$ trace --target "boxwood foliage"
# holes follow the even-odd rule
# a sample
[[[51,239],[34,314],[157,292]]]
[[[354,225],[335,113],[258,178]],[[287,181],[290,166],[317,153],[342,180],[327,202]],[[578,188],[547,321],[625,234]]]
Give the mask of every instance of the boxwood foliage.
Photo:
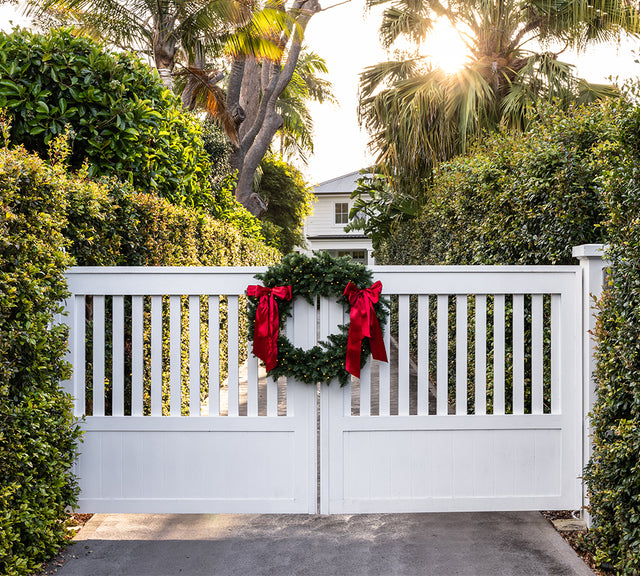
[[[9,576],[30,573],[38,564],[54,554],[65,537],[64,509],[75,502],[77,489],[71,466],[75,456],[78,431],[72,418],[70,398],[60,390],[59,383],[70,375],[70,367],[64,359],[66,348],[66,327],[52,324],[54,314],[58,313],[66,291],[63,273],[70,261],[64,250],[65,244],[61,229],[65,221],[66,195],[59,172],[50,170],[41,160],[20,150],[11,151],[3,147],[0,151],[0,573]]]
[[[55,30],[43,35],[21,30],[10,33],[0,32],[0,108],[6,108],[12,119],[12,143],[21,145],[47,159],[49,142],[70,127],[73,140],[70,163],[73,168],[79,168],[84,161],[88,161],[90,175],[114,174],[143,191],[156,193],[179,205],[196,206],[210,206],[215,203],[209,180],[212,169],[208,154],[203,145],[201,125],[192,114],[183,110],[179,99],[163,86],[157,74],[136,57],[126,54],[109,52],[88,38],[73,36],[69,30]]]
[[[599,315],[595,332],[597,364],[596,372],[597,398],[592,415],[593,439],[593,453],[585,474],[588,488],[593,525],[588,537],[596,549],[596,559],[614,566],[618,574],[635,575],[640,573],[640,183],[640,109],[635,108],[624,123],[620,142],[612,143],[609,153],[618,157],[620,163],[602,174],[609,215],[606,225],[609,243],[608,256],[612,263],[608,278],[608,286],[599,304]]]

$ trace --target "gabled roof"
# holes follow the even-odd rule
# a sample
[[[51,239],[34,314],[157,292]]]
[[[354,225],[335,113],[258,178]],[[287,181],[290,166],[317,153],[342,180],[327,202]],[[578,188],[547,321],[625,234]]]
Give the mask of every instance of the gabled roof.
[[[328,180],[319,184],[313,188],[312,192],[317,195],[328,194],[351,194],[357,187],[357,181],[361,176],[360,170]]]

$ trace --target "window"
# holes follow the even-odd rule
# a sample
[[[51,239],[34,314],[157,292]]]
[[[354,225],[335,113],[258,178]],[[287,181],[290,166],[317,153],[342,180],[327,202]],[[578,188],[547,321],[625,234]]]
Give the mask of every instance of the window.
[[[335,224],[348,224],[348,218],[349,208],[348,203],[335,203]]]
[[[362,250],[341,250],[336,252],[338,257],[349,256],[354,260],[363,264],[367,264],[367,256],[366,251]]]

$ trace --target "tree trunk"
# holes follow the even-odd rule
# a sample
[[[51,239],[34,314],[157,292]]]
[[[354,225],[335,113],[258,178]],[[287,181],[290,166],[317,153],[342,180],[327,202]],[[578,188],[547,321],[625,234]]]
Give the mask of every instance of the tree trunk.
[[[235,146],[230,159],[232,167],[238,171],[238,178],[236,186],[236,199],[258,218],[263,215],[267,207],[262,198],[252,190],[255,172],[260,162],[268,150],[273,138],[283,121],[276,109],[277,100],[291,80],[300,54],[302,37],[310,18],[321,9],[318,0],[295,0],[288,12],[295,23],[290,34],[285,34],[279,39],[285,49],[283,59],[277,62],[260,61],[250,58],[234,61],[229,80],[229,88],[227,94],[227,108],[238,124],[239,144]]]

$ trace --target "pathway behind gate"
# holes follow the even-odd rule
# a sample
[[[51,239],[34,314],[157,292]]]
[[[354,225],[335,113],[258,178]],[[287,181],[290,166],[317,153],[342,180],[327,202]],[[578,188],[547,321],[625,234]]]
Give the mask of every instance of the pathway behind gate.
[[[95,515],[76,536],[75,543],[68,551],[71,556],[57,574],[63,576],[433,576],[594,576],[592,572],[546,520],[538,512],[507,513],[386,514],[322,516],[300,515],[102,515]]]

